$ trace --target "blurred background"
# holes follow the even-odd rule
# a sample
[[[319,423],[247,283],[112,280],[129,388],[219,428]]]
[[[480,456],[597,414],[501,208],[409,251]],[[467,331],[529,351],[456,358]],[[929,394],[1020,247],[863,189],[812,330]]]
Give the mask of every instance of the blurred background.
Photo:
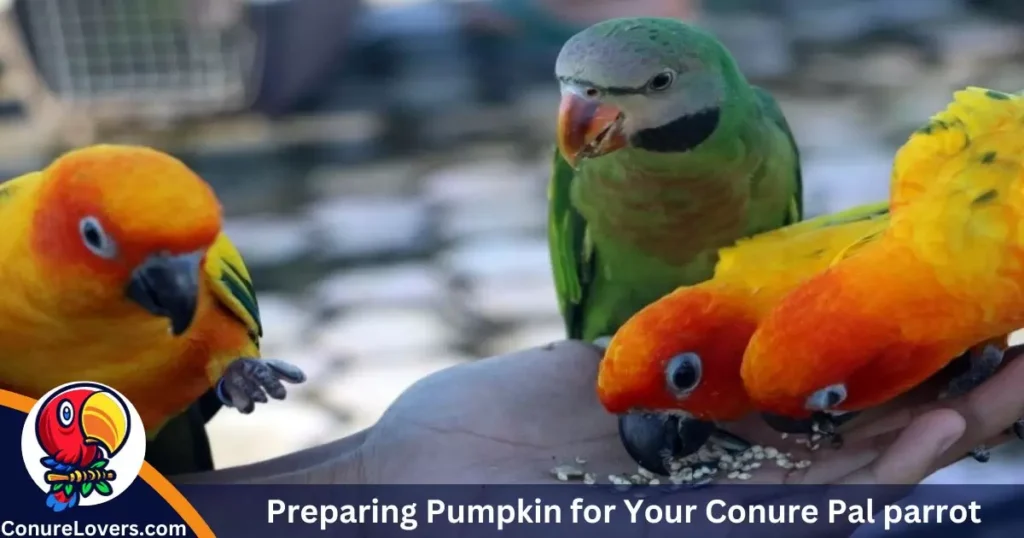
[[[311,377],[284,402],[265,406],[249,417],[223,410],[208,426],[218,468],[265,459],[341,437],[371,425],[400,392],[420,378],[447,366],[563,338],[545,247],[545,188],[558,99],[552,64],[564,39],[595,21],[618,16],[651,15],[685,18],[715,31],[733,52],[750,79],[774,91],[804,152],[805,203],[812,215],[885,198],[892,154],[911,131],[947,104],[953,91],[970,84],[1016,92],[1024,86],[1024,3],[1013,0],[224,0],[0,0],[0,177],[11,177],[39,167],[67,148],[97,142],[130,142],[156,146],[180,157],[214,185],[226,207],[228,234],[242,250],[257,285],[266,331],[263,353],[299,364]],[[1024,473],[1007,473],[1007,466],[1023,462],[1024,451],[1014,445],[985,465],[965,461],[932,477],[943,482],[1024,482]]]

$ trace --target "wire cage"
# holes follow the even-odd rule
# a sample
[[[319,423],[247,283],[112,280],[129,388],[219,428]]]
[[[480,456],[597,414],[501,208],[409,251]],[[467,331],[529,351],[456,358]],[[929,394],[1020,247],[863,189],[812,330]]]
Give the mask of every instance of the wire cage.
[[[261,52],[258,37],[245,19],[244,0],[15,0],[10,3],[8,30],[17,33],[38,81],[63,110],[88,117],[93,122],[165,123],[241,110],[251,103],[259,81]]]

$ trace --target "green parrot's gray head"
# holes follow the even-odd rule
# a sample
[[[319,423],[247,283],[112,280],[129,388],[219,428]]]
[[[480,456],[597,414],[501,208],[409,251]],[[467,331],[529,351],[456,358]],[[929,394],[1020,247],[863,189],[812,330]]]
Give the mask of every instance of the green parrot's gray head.
[[[713,36],[678,20],[657,18],[612,19],[596,24],[570,38],[563,47],[556,61],[555,72],[560,84],[562,96],[558,126],[559,149],[569,162],[605,154],[627,146],[658,152],[680,152],[692,149],[712,135],[718,125],[721,106],[729,93],[729,81],[739,76],[730,54]]]

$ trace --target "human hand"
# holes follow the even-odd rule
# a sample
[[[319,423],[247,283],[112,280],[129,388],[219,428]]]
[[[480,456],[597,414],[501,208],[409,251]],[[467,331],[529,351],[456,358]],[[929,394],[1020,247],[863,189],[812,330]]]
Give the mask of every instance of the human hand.
[[[398,399],[366,438],[372,454],[394,453],[395,458],[369,458],[364,463],[369,483],[535,483],[555,481],[548,471],[554,466],[581,458],[587,461],[583,469],[600,477],[636,470],[636,466],[626,455],[618,439],[616,420],[601,409],[593,386],[600,354],[589,345],[563,341],[552,346],[480,361],[440,372],[416,384]],[[809,459],[812,466],[802,469],[784,469],[767,464],[752,474],[751,483],[857,483],[916,484],[936,470],[963,457],[974,445],[989,443],[1024,413],[1024,398],[1016,388],[1024,381],[1024,365],[1012,360],[1003,372],[965,397],[945,402],[921,403],[931,393],[921,390],[876,413],[866,413],[849,424],[843,449],[824,448],[812,452],[790,439],[787,445],[757,417],[723,427],[743,437],[793,453],[792,460]]]
[[[792,436],[785,442],[756,415],[736,423],[722,424],[723,428],[750,441],[793,453],[792,461],[804,459],[813,463],[804,469],[783,469],[774,465],[766,465],[748,481],[752,483],[818,484],[833,483],[858,484],[916,484],[937,470],[965,457],[972,448],[982,444],[992,448],[1013,438],[1006,430],[1024,414],[1024,399],[1016,388],[1024,377],[1024,364],[1016,360],[1024,351],[1024,346],[1016,346],[1005,351],[1005,368],[985,383],[962,397],[940,401],[936,399],[948,380],[939,377],[881,408],[867,411],[839,429],[844,441],[841,449],[822,448],[813,451],[795,442],[800,436]]]
[[[636,471],[636,466],[623,449],[618,436],[616,417],[606,413],[598,402],[594,387],[600,355],[596,348],[579,342],[560,343],[469,363],[438,372],[414,384],[394,402],[377,424],[357,436],[260,464],[212,473],[202,482],[254,482],[404,484],[532,484],[556,482],[549,469],[581,458],[587,461],[582,468],[606,482],[608,475]],[[1016,388],[1024,384],[1024,361],[1010,361],[1003,371],[971,393],[953,401],[921,403],[931,395],[915,393],[876,414],[866,413],[850,423],[842,449],[823,448],[813,453],[791,441],[788,447],[756,417],[723,427],[748,439],[793,452],[793,461],[805,458],[814,462],[806,469],[782,469],[767,464],[753,472],[749,483],[802,484],[848,483],[916,484],[938,469],[963,457],[971,448],[984,442],[989,443],[1024,413],[1024,394]]]

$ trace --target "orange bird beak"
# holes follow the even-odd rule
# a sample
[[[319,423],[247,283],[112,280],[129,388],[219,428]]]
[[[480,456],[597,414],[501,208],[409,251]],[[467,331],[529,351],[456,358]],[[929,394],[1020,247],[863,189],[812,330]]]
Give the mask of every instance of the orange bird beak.
[[[604,155],[625,147],[627,141],[621,130],[621,111],[610,105],[587,99],[571,92],[565,92],[560,103],[557,130],[558,149],[567,162],[575,166],[582,159]]]

